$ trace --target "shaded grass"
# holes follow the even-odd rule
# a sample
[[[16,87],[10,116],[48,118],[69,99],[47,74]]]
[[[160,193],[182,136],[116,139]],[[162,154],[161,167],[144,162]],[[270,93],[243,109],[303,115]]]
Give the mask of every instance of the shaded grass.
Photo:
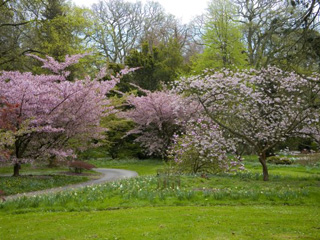
[[[85,182],[99,175],[99,173],[92,171],[85,171],[85,174],[75,174],[69,171],[69,168],[64,166],[56,167],[48,167],[47,165],[39,164],[32,165],[30,164],[23,164],[20,173],[20,177],[12,177],[13,170],[13,166],[0,166],[0,190],[4,191],[6,195],[11,195],[15,194],[35,191],[47,189],[69,185],[78,183]]]
[[[67,185],[88,181],[89,178],[86,176],[76,176],[54,175],[36,175],[32,176],[10,177],[0,177],[0,189],[5,192],[5,195],[11,195],[15,194],[35,191],[64,186]]]
[[[31,174],[44,174],[42,173],[49,174],[54,174],[58,172],[65,171],[66,171],[66,167],[58,167],[48,168],[48,166],[42,165],[36,165],[26,164],[22,164],[20,171],[21,176],[22,175]],[[12,175],[13,173],[13,166],[7,166],[9,165],[1,166],[0,164],[0,174],[3,175]]]
[[[14,214],[0,214],[0,235],[4,240],[17,239],[123,239],[228,239],[315,239],[319,239],[320,231],[318,207],[290,206],[220,206],[206,207],[202,206],[192,207],[150,207],[126,209],[121,209],[113,211],[83,212],[36,213]]]

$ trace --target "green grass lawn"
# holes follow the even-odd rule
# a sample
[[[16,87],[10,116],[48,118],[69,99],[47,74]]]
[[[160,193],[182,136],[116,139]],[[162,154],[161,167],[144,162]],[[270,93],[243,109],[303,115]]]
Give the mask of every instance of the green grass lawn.
[[[103,168],[112,168],[125,169],[135,171],[141,176],[142,175],[154,175],[156,174],[158,169],[162,169],[164,166],[164,162],[160,160],[156,159],[136,160],[138,159],[126,159],[120,160],[118,159],[114,160],[106,158],[104,159],[94,159],[87,161],[90,163],[98,167]]]
[[[208,175],[208,179],[200,176],[182,176],[178,178],[165,178],[156,176],[157,170],[165,167],[161,161],[153,160],[124,160],[118,161],[105,159],[89,161],[98,167],[117,168],[135,170],[142,176],[132,179],[126,179],[110,183],[36,197],[23,197],[15,200],[0,203],[0,239],[319,239],[320,233],[320,168],[297,165],[288,166],[270,165],[270,182],[262,182],[261,166],[253,161],[245,161],[247,171],[235,174],[224,174]]]
[[[296,165],[275,165],[269,164],[268,166],[268,170],[270,175],[288,176],[297,177],[308,177],[312,175],[317,176],[315,175],[319,175],[319,167],[306,166]],[[262,168],[260,163],[258,162],[248,162],[244,165],[248,171],[252,173],[260,173],[262,172]]]
[[[0,189],[5,192],[5,195],[11,195],[19,193],[29,192],[52,188],[88,181],[90,179],[86,176],[76,176],[54,175],[34,175],[32,176],[10,177],[8,176],[4,177],[0,177]]]
[[[320,239],[319,208],[315,207],[291,206],[206,206],[189,207],[168,206],[166,207],[146,207],[114,210],[110,211],[72,212],[46,212],[18,214],[0,214],[0,233],[1,239],[65,239],[75,240],[80,239],[153,239],[238,239],[295,239],[299,240],[306,239]]]

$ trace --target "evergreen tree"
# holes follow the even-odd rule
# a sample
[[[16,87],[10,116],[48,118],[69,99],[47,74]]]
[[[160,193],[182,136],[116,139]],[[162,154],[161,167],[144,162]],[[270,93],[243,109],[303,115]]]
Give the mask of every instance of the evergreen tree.
[[[157,90],[161,88],[161,83],[167,84],[171,82],[178,77],[178,73],[183,66],[183,59],[179,45],[178,41],[171,39],[167,45],[161,43],[158,47],[154,46],[151,49],[148,43],[143,43],[141,51],[136,50],[132,50],[130,54],[126,59],[125,64],[131,67],[141,67],[137,70],[130,76],[126,76],[123,82],[119,84],[121,90],[126,91],[130,89],[129,83],[133,83],[139,86],[144,89],[153,91]]]

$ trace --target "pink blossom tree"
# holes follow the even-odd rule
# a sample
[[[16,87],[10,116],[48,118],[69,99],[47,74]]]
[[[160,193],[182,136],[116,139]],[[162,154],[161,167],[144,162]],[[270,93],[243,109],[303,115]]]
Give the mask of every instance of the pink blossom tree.
[[[312,76],[313,82],[292,72],[286,72],[274,67],[268,67],[267,69],[255,70],[251,70],[240,72],[233,72],[226,70],[220,72],[210,73],[209,70],[206,74],[181,79],[177,84],[177,91],[186,93],[190,95],[203,106],[206,116],[222,128],[231,137],[251,146],[258,155],[263,171],[263,178],[266,182],[269,178],[268,170],[266,162],[267,152],[279,143],[284,141],[289,137],[297,133],[303,128],[313,124],[319,119],[319,113],[314,106],[319,96],[320,91],[318,73]]]
[[[138,134],[136,141],[140,143],[142,147],[146,150],[147,154],[157,156],[166,159],[169,147],[172,143],[174,134],[177,134],[183,131],[185,123],[194,115],[197,113],[198,105],[191,102],[187,99],[185,99],[178,95],[169,91],[158,91],[154,92],[144,91],[146,96],[137,97],[132,95],[128,97],[127,102],[133,108],[121,115],[132,120],[136,123],[136,127],[127,134]]]
[[[47,75],[34,75],[28,71],[24,73],[3,71],[0,75],[0,96],[5,98],[9,104],[18,104],[16,111],[17,116],[20,120],[15,122],[14,127],[18,133],[20,129],[24,128],[24,132],[14,135],[14,153],[11,157],[11,161],[14,166],[14,176],[19,176],[20,163],[33,159],[46,159],[73,156],[73,148],[83,149],[87,147],[88,141],[93,138],[99,138],[101,132],[105,130],[99,126],[101,117],[108,114],[112,111],[112,107],[109,107],[109,102],[105,95],[119,82],[120,75],[130,71],[126,69],[109,81],[98,81],[105,75],[103,69],[93,81],[88,77],[83,80],[77,80],[72,82],[65,80],[70,73],[66,68],[70,65],[76,63],[84,55],[76,55],[72,56],[67,56],[65,62],[61,63],[56,61],[50,57],[43,59],[36,56],[32,56],[43,63],[43,68],[49,69],[52,73]],[[0,139],[2,145],[6,139]]]

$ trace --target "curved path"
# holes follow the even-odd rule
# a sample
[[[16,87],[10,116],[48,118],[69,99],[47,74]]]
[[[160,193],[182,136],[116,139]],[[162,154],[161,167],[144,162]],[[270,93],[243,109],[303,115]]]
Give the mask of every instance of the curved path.
[[[126,178],[130,178],[138,176],[138,172],[120,169],[96,168],[95,168],[91,170],[93,170],[97,172],[102,173],[102,175],[99,179],[91,180],[90,181],[66,186],[55,188],[43,190],[19,194],[7,196],[5,198],[6,200],[10,200],[18,198],[22,196],[31,196],[49,193],[53,193],[60,192],[66,190],[70,190],[78,188],[80,188],[97,184],[100,184],[106,182],[114,181]]]

